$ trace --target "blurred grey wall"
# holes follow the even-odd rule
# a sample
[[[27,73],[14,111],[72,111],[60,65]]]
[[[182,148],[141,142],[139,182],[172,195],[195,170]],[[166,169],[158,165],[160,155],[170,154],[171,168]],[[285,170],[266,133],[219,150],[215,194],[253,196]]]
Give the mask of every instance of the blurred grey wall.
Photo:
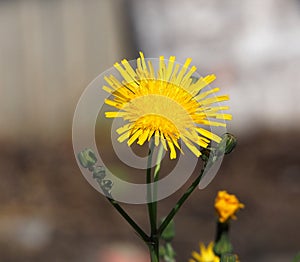
[[[188,57],[193,57],[193,62],[198,68],[198,72],[203,75],[213,73],[217,74],[217,81],[211,85],[221,87],[224,93],[229,93],[231,97],[230,105],[233,116],[230,126],[237,132],[244,134],[260,127],[274,129],[300,128],[300,73],[300,2],[296,0],[228,0],[224,1],[214,0],[189,0],[185,1],[175,0],[131,0],[138,36],[139,46],[144,50],[146,57],[166,56],[175,55],[179,61],[183,62]]]
[[[128,17],[126,11],[126,2],[119,0],[25,0],[20,1],[12,0],[10,1],[0,1],[0,139],[20,139],[24,138],[45,139],[62,139],[66,136],[70,138],[72,118],[77,101],[85,87],[99,74],[124,57],[132,58],[132,49],[133,45]]]
[[[83,90],[98,74],[111,67],[113,63],[124,58],[133,59],[137,57],[134,39],[137,39],[139,49],[145,52],[146,57],[177,55],[178,61],[183,61],[187,57],[191,57],[200,74],[216,73],[218,79],[214,85],[222,88],[223,92],[231,95],[230,104],[234,119],[230,124],[233,129],[242,133],[249,132],[258,127],[279,128],[299,128],[300,99],[300,3],[296,0],[231,0],[225,1],[205,0],[69,0],[13,0],[0,2],[0,139],[40,138],[51,139],[70,137],[72,116],[77,102]],[[134,28],[131,28],[128,11],[132,12],[132,16]]]

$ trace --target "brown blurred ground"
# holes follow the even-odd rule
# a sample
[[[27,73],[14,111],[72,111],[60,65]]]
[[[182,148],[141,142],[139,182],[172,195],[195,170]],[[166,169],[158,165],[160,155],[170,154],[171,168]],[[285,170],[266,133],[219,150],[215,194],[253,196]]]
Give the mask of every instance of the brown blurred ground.
[[[0,262],[37,261],[49,262],[56,261],[97,261],[101,248],[116,242],[132,243],[141,248],[145,248],[129,227],[108,204],[103,196],[91,188],[79,171],[75,161],[70,141],[58,144],[30,142],[24,143],[2,141],[0,155],[0,172],[2,177],[0,187]],[[231,193],[235,193],[247,207],[237,215],[239,219],[232,225],[231,237],[236,251],[240,256],[241,261],[276,262],[291,261],[293,256],[299,251],[300,235],[300,158],[298,150],[300,146],[300,131],[276,133],[269,131],[261,131],[250,136],[240,138],[238,148],[230,155],[226,157],[219,173],[212,183],[204,190],[195,192],[176,218],[177,235],[174,244],[178,254],[178,261],[187,261],[192,250],[197,249],[199,240],[207,243],[214,238],[214,216],[213,203],[217,190],[225,189]],[[147,227],[144,206],[125,206],[143,227]],[[165,213],[172,205],[181,192],[161,202],[161,210]]]

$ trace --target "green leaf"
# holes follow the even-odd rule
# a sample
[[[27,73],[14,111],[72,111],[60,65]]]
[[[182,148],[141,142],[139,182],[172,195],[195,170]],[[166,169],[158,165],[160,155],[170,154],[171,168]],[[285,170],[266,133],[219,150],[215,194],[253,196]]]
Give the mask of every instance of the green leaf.
[[[166,253],[169,258],[173,258],[177,255],[176,254],[171,244],[172,243],[166,243]]]
[[[298,252],[296,256],[293,258],[292,262],[300,262],[300,252]]]
[[[166,255],[166,251],[165,247],[161,245],[159,248],[159,255],[160,257],[164,257]]]
[[[174,238],[175,234],[175,224],[173,220],[171,220],[169,224],[167,226],[163,232],[161,236],[162,239],[168,242],[169,242]],[[160,222],[163,222],[164,218],[163,220]]]

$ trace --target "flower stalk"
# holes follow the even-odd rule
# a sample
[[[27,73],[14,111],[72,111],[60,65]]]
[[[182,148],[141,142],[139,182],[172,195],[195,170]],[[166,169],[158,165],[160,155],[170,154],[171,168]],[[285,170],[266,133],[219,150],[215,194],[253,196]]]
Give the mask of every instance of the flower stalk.
[[[153,139],[150,143],[150,147],[148,156],[147,167],[146,181],[147,185],[147,202],[148,212],[151,230],[151,235],[156,229],[156,218],[154,212],[154,206],[152,188],[152,170],[151,165],[152,167],[152,162],[154,147],[154,143]]]
[[[150,237],[151,241],[148,244],[151,260],[153,262],[159,261],[159,246],[160,234],[158,234],[157,223],[157,183],[156,183],[159,179],[159,175],[161,164],[164,149],[162,145],[159,148],[157,157],[156,164],[152,180],[152,168],[151,168],[154,149],[155,144],[153,138],[150,143],[150,148],[148,158],[147,179],[146,177],[147,183],[148,209],[151,230]],[[153,184],[153,190],[151,189]]]

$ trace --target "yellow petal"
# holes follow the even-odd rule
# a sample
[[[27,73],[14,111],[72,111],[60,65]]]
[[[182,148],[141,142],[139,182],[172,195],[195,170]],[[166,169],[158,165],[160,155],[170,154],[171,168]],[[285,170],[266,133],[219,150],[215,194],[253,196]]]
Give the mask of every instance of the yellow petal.
[[[221,138],[217,135],[205,129],[201,128],[196,128],[197,131],[202,135],[218,143],[221,141]]]
[[[121,127],[116,130],[117,133],[120,134],[124,133],[126,131],[131,130],[132,126],[132,124],[127,124]]]
[[[129,146],[144,132],[140,129],[134,133],[130,138],[127,143]]]
[[[125,117],[123,116],[127,114],[124,112],[116,111],[118,112],[105,112],[105,116],[108,118],[112,118],[123,117]]]
[[[188,139],[183,138],[182,139],[186,145],[191,151],[191,152],[197,156],[198,158],[201,154],[201,152],[192,144],[187,140]]]
[[[142,136],[141,134],[137,143],[140,145],[143,145],[146,140],[147,140],[150,130],[148,129],[144,130],[143,130]]]
[[[163,146],[166,151],[169,150],[167,148],[165,139],[162,133],[161,134],[161,142]]]
[[[191,58],[187,58],[189,59],[186,59],[185,63],[182,67],[181,70],[178,75],[175,81],[175,84],[180,85],[180,83],[185,73],[188,68],[190,63],[191,63],[192,59]]]
[[[173,144],[170,140],[167,140],[168,145],[170,149],[170,159],[175,159],[176,157],[176,151]]]
[[[200,100],[201,100],[207,96],[214,93],[218,92],[220,90],[219,88],[216,88],[209,90],[205,92],[201,93],[194,98],[199,101]]]
[[[225,101],[229,100],[229,96],[227,96],[223,95],[225,96],[221,96],[209,98],[206,99],[201,101],[200,104],[206,106],[204,105],[208,105],[218,102]]]
[[[160,137],[159,132],[157,129],[155,132],[155,145],[158,146],[159,144],[159,139]]]
[[[133,69],[129,63],[126,59],[122,60],[121,62],[125,69],[132,79],[136,79],[137,76],[135,71]]]
[[[169,61],[166,73],[165,80],[165,81],[169,81],[170,77],[171,77],[173,70],[172,72],[175,60],[175,56],[171,56],[169,59]]]
[[[131,130],[128,131],[119,136],[117,140],[121,143],[125,141],[127,139],[129,139],[131,132]]]

